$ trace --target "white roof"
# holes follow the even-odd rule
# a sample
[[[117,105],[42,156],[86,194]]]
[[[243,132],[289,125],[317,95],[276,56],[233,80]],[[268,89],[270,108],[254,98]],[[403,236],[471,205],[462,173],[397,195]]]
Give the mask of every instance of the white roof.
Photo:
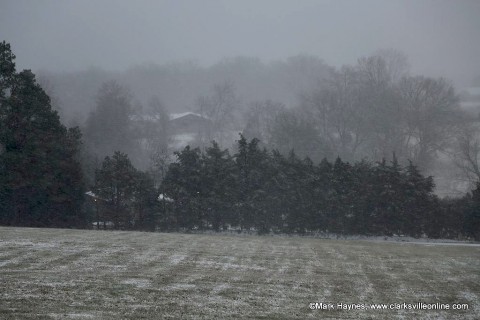
[[[93,193],[95,192],[89,191],[88,191],[84,193],[87,194],[85,195],[96,198],[98,197]]]
[[[202,115],[197,113],[191,112],[184,112],[182,113],[176,113],[170,114],[170,120],[172,120],[183,117],[189,115],[194,115],[199,117],[203,117]]]

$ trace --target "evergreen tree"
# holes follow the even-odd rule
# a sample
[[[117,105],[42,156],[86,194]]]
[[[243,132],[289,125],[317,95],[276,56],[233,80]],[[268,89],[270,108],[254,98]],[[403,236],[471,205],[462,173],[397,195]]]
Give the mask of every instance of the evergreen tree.
[[[257,227],[260,233],[279,232],[285,231],[288,209],[285,205],[286,197],[285,187],[289,187],[285,184],[286,177],[283,170],[285,161],[283,156],[278,151],[274,150],[268,160],[268,164],[265,168],[265,182],[262,189],[264,189],[262,210],[257,215]]]
[[[282,207],[287,208],[284,217],[285,226],[284,231],[290,233],[294,232],[303,233],[308,229],[310,213],[310,202],[313,198],[310,193],[307,169],[304,163],[298,159],[293,149],[286,158],[281,159],[283,165],[281,170],[283,179],[282,178],[283,191],[280,198],[282,203]]]
[[[137,173],[134,194],[133,208],[135,212],[134,217],[134,228],[136,229],[150,231],[155,231],[158,218],[158,214],[160,205],[158,201],[156,189],[155,188],[153,179],[146,173],[138,171]]]
[[[325,157],[319,164],[316,169],[313,184],[314,184],[315,204],[315,211],[312,220],[314,225],[314,229],[326,232],[327,231],[331,231],[330,214],[333,207],[333,203],[334,193],[332,185],[333,183],[333,166]]]
[[[317,194],[315,189],[316,185],[317,177],[317,169],[314,165],[310,158],[306,157],[302,162],[301,165],[303,176],[303,178],[299,187],[302,192],[302,198],[304,214],[303,215],[303,227],[305,231],[313,231],[317,230],[314,222],[315,220],[315,216],[317,213],[317,208],[315,205]]]
[[[399,235],[403,234],[404,226],[407,222],[404,215],[403,205],[404,197],[402,193],[402,169],[394,153],[393,155],[393,159],[390,166],[385,166],[384,189],[382,195],[385,205],[384,221],[385,225],[385,233],[389,235]]]
[[[235,208],[241,229],[250,229],[255,226],[259,218],[255,216],[261,211],[262,202],[265,196],[265,192],[262,188],[265,182],[266,176],[266,166],[268,159],[268,154],[266,150],[261,151],[258,146],[259,140],[255,138],[248,142],[242,134],[238,143],[238,151],[235,155],[237,187],[236,203]]]
[[[408,166],[406,168],[406,183],[402,201],[405,203],[405,210],[404,229],[407,235],[418,237],[422,235],[423,232],[427,232],[433,235],[433,230],[438,228],[434,226],[437,225],[436,221],[439,217],[438,215],[433,213],[433,209],[435,197],[433,196],[434,185],[432,177],[423,177],[416,166],[410,161]]]
[[[126,154],[116,151],[112,157],[106,156],[100,168],[96,172],[94,192],[101,198],[105,200],[106,204],[102,216],[106,219],[113,221],[115,229],[132,229],[134,222],[134,214],[133,205],[136,188],[138,173],[131,163]]]
[[[237,142],[238,152],[234,155],[236,164],[236,177],[237,183],[236,190],[237,192],[235,205],[237,220],[236,222],[242,229],[248,226],[251,226],[251,209],[248,204],[250,191],[252,190],[250,184],[250,176],[253,166],[251,157],[251,152],[249,152],[249,144],[246,138],[242,134]],[[251,142],[256,143],[258,140],[254,138]]]
[[[476,241],[480,241],[480,182],[476,182],[476,189],[471,192],[470,199],[470,204],[467,209],[465,215],[465,227],[464,227],[466,235],[476,240]]]
[[[78,129],[67,130],[60,122],[57,112],[52,109],[49,97],[36,82],[34,74],[29,69],[16,74],[14,61],[15,57],[11,51],[9,43],[1,42],[0,47],[0,207],[0,223],[13,225],[36,226],[79,227],[85,226],[86,221],[82,211],[83,191],[82,173],[77,158],[81,135]]]
[[[389,219],[392,193],[392,187],[390,181],[388,164],[384,158],[382,161],[377,163],[374,168],[373,189],[369,200],[372,201],[373,205],[371,216],[372,231],[376,234],[383,235],[389,234]]]
[[[344,162],[339,158],[337,158],[333,166],[332,186],[334,198],[334,203],[332,204],[329,219],[329,224],[334,232],[344,234],[348,229],[349,225],[354,213],[351,206],[351,197],[353,196],[351,188],[353,182],[352,177],[352,167],[348,162]]]
[[[372,199],[372,195],[374,191],[373,178],[373,169],[372,164],[364,160],[362,160],[354,165],[353,170],[353,184],[352,188],[354,196],[352,200],[355,214],[351,221],[349,228],[349,232],[355,234],[364,234],[368,235],[373,234],[372,227],[372,212],[376,204]]]
[[[171,164],[162,185],[162,190],[164,190],[168,196],[173,198],[174,202],[174,206],[173,210],[174,216],[172,218],[175,229],[184,228],[191,230],[197,228],[204,228],[206,224],[204,208],[205,185],[202,179],[202,168],[201,153],[198,148],[192,149],[188,145],[180,152],[176,152],[177,162]]]
[[[234,164],[233,160],[229,154],[228,150],[221,150],[214,140],[211,147],[207,148],[203,156],[203,170],[202,179],[205,186],[205,191],[206,201],[205,205],[207,212],[207,218],[215,231],[225,228],[227,223],[232,223],[232,218],[234,195]]]

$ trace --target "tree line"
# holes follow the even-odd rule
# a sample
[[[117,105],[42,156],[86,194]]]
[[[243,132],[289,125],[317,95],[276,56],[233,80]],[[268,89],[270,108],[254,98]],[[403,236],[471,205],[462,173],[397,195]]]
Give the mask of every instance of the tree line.
[[[127,153],[135,166],[143,170],[165,160],[173,151],[176,132],[169,124],[169,112],[192,111],[208,119],[189,145],[204,148],[214,139],[221,147],[232,148],[238,132],[242,132],[247,138],[258,138],[265,147],[287,154],[293,148],[300,157],[308,156],[316,163],[325,157],[331,161],[339,156],[346,161],[353,162],[366,158],[375,161],[390,157],[393,151],[402,165],[412,160],[424,174],[435,175],[438,193],[451,194],[468,191],[480,177],[478,138],[480,134],[477,117],[460,108],[460,97],[447,79],[410,75],[406,56],[394,50],[380,50],[369,56],[358,59],[357,63],[339,68],[328,67],[317,58],[297,57],[282,67],[289,71],[278,74],[269,68],[263,71],[270,75],[263,78],[260,65],[251,60],[236,59],[222,65],[220,75],[200,76],[214,82],[205,87],[205,81],[198,79],[189,70],[150,67],[140,68],[133,74],[114,75],[115,81],[110,81],[107,74],[98,78],[79,73],[73,82],[70,76],[43,76],[42,85],[59,97],[55,105],[63,108],[70,107],[73,102],[64,96],[75,97],[75,105],[81,102],[83,112],[90,111],[86,118],[77,120],[84,134],[85,154],[82,163],[89,185],[93,183],[95,170],[103,158],[117,150]],[[291,84],[275,91],[295,93],[296,101],[272,93],[265,95],[278,79]],[[178,104],[167,98],[175,92],[189,101]],[[179,90],[164,90],[175,83]],[[183,77],[200,82],[195,86]]]
[[[479,217],[475,208],[479,190],[461,200],[441,200],[434,193],[433,177],[424,177],[412,162],[405,166],[400,165],[394,154],[391,161],[384,160],[375,163],[361,161],[351,164],[338,158],[333,163],[325,159],[315,165],[309,158],[299,159],[292,150],[287,157],[276,151],[268,151],[259,147],[257,139],[248,140],[241,135],[235,155],[230,155],[228,149],[222,150],[215,142],[202,153],[200,149],[187,147],[177,154],[177,161],[170,166],[161,188],[162,192],[174,200],[167,203],[157,224],[161,230],[254,230],[260,233],[294,233],[303,234],[315,232],[342,234],[423,236],[438,238],[478,237]]]
[[[163,161],[160,177],[158,170],[142,172],[134,167],[126,153],[119,152],[115,146],[124,144],[128,138],[111,133],[115,127],[128,127],[129,123],[124,111],[130,108],[127,97],[113,84],[103,86],[104,95],[99,96],[97,113],[112,109],[118,110],[118,117],[107,117],[115,126],[90,118],[88,134],[105,130],[98,137],[97,148],[109,154],[94,167],[92,177],[86,176],[81,130],[77,127],[67,128],[61,123],[58,113],[52,107],[52,101],[35,79],[35,75],[29,70],[16,72],[15,57],[8,43],[2,42],[0,46],[0,223],[4,225],[25,226],[90,228],[93,222],[110,221],[116,229],[157,230],[254,230],[260,233],[291,233],[328,232],[344,234],[388,235],[392,234],[437,237],[478,237],[480,204],[479,188],[461,199],[440,199],[433,194],[434,186],[432,177],[424,177],[413,163],[402,166],[393,153],[389,161],[370,162],[366,161],[348,162],[343,159],[315,161],[303,156],[262,147],[256,138],[249,140],[241,136],[235,147],[236,153],[232,155],[216,143],[203,149],[187,147],[176,153],[177,160],[167,166]],[[146,142],[152,145],[164,145],[165,141],[158,141],[158,128],[153,128],[151,141]],[[107,147],[100,144],[103,136],[118,137]],[[206,109],[213,99],[202,99],[203,105]],[[152,108],[160,108],[158,101],[152,100]],[[101,99],[111,95],[118,100]],[[93,191],[86,197],[87,186]]]
[[[431,173],[440,153],[448,151],[454,152],[456,131],[466,125],[465,115],[460,109],[458,96],[448,80],[409,75],[407,58],[396,51],[381,51],[376,55],[359,59],[355,65],[334,69],[329,73],[329,77],[320,82],[315,88],[301,94],[297,108],[286,108],[280,104],[271,103],[255,104],[249,112],[245,135],[250,138],[256,137],[269,146],[285,153],[294,147],[300,156],[308,156],[317,161],[325,157],[331,159],[337,156],[351,162],[366,158],[377,160],[388,157],[394,152],[401,163],[405,163],[410,159],[425,172]]]

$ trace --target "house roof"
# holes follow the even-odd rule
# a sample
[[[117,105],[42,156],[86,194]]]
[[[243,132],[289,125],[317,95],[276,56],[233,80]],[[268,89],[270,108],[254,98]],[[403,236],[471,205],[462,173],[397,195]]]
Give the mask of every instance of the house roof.
[[[201,118],[206,118],[200,114],[192,112],[184,112],[182,113],[176,113],[170,114],[170,120],[174,120],[185,117],[190,116]]]

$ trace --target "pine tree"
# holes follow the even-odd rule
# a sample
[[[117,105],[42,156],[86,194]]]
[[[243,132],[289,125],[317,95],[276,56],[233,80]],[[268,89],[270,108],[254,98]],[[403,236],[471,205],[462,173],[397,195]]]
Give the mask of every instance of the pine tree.
[[[276,233],[285,231],[287,214],[289,210],[285,205],[286,200],[286,188],[290,187],[286,183],[286,176],[284,170],[285,159],[276,149],[268,157],[264,171],[265,175],[265,180],[262,188],[264,191],[263,198],[261,210],[256,216],[257,218],[257,227],[260,233],[268,233],[272,231]]]
[[[155,188],[153,179],[146,173],[138,171],[136,176],[136,180],[134,192],[133,208],[135,210],[133,227],[136,229],[150,231],[155,231],[160,207],[157,196],[158,196]]]
[[[16,74],[14,61],[15,57],[11,51],[9,43],[1,42],[0,47],[0,200],[1,223],[15,225],[38,226],[78,227],[85,226],[86,220],[82,211],[83,191],[83,178],[77,156],[81,135],[78,129],[67,130],[60,122],[57,112],[52,109],[49,98],[36,82],[34,74],[29,69]]]
[[[107,156],[102,163],[101,168],[96,171],[94,192],[101,198],[105,200],[105,205],[102,216],[112,221],[116,229],[132,229],[134,222],[134,214],[133,205],[136,188],[138,173],[131,163],[127,155],[116,150],[112,157]]]
[[[372,212],[375,205],[371,198],[374,189],[373,178],[373,168],[370,162],[363,160],[356,163],[353,168],[353,196],[354,216],[351,220],[351,224],[349,228],[349,232],[355,234],[363,234],[368,235],[373,234],[372,229]]]
[[[251,203],[249,203],[250,198],[250,194],[252,190],[251,181],[251,172],[253,166],[251,156],[251,151],[249,151],[249,143],[243,135],[241,134],[237,144],[238,152],[234,155],[236,166],[236,176],[237,184],[236,189],[237,191],[235,205],[237,220],[237,222],[241,229],[248,228],[253,225],[251,215]],[[256,143],[258,140],[254,138],[251,143]]]
[[[393,154],[393,158],[390,166],[386,165],[385,187],[383,195],[385,201],[386,233],[390,235],[394,234],[397,235],[402,235],[405,229],[404,226],[408,219],[404,216],[405,210],[403,209],[404,203],[402,173],[402,169],[394,153]]]
[[[309,183],[307,179],[308,177],[305,164],[300,160],[297,157],[293,150],[289,153],[288,158],[283,158],[282,164],[283,182],[282,180],[283,190],[281,197],[282,207],[287,209],[285,213],[285,223],[286,223],[284,231],[290,233],[296,232],[303,233],[308,229],[309,224],[310,208],[309,208],[312,197],[310,194],[310,188],[308,188]]]
[[[330,214],[332,211],[334,204],[334,199],[335,194],[333,188],[333,166],[325,157],[315,169],[315,177],[313,182],[315,198],[315,211],[313,214],[312,220],[314,225],[314,229],[321,231],[332,231],[331,217]]]
[[[430,236],[437,237],[440,235],[439,224],[438,219],[441,217],[435,213],[434,207],[438,206],[434,203],[436,198],[433,193],[434,188],[433,177],[423,177],[416,166],[410,161],[406,169],[406,183],[404,197],[403,201],[405,202],[406,218],[405,230],[412,236],[419,237],[425,232]]]
[[[180,152],[176,152],[177,162],[171,164],[162,185],[161,189],[170,197],[174,199],[173,217],[171,217],[173,221],[175,229],[183,228],[190,230],[197,228],[203,229],[206,225],[206,220],[204,208],[205,185],[202,179],[202,168],[201,153],[198,148],[192,149],[188,145]]]
[[[333,182],[334,202],[331,208],[329,223],[332,227],[332,231],[343,234],[348,230],[349,225],[354,213],[351,206],[352,188],[352,166],[347,162],[343,162],[338,156],[333,166],[333,174],[332,178]]]
[[[471,192],[470,199],[470,204],[467,209],[465,215],[464,219],[465,223],[464,230],[465,228],[465,234],[479,242],[480,240],[480,182],[476,182],[476,188]]]
[[[211,147],[207,148],[203,156],[203,168],[202,181],[205,186],[205,190],[207,218],[216,232],[222,228],[226,227],[227,223],[231,224],[232,220],[234,193],[234,163],[227,149],[222,151],[214,140]]]
[[[374,234],[381,235],[391,235],[390,229],[391,201],[393,194],[393,188],[390,179],[389,167],[385,159],[382,159],[382,161],[377,163],[374,168],[374,172],[372,193],[369,200],[373,203],[371,217],[372,230]]]

